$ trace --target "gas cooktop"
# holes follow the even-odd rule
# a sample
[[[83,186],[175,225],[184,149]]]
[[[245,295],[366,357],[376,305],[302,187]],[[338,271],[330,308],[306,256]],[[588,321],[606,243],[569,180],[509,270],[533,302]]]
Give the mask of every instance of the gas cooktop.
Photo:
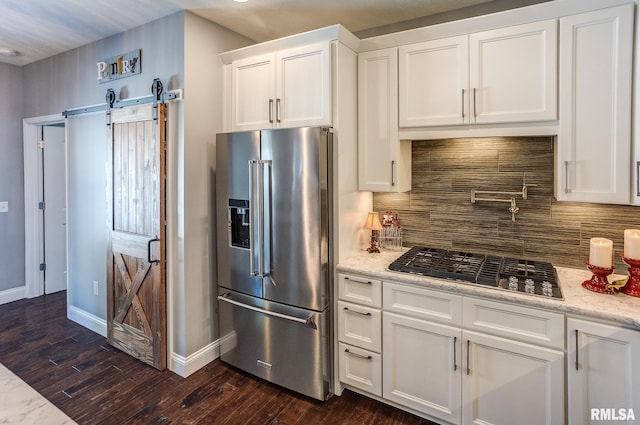
[[[547,262],[454,251],[417,246],[404,253],[388,266],[389,270],[420,275],[454,280],[459,282],[477,284],[526,294],[558,299],[562,299],[563,295],[558,285],[558,280],[556,271],[552,264]]]

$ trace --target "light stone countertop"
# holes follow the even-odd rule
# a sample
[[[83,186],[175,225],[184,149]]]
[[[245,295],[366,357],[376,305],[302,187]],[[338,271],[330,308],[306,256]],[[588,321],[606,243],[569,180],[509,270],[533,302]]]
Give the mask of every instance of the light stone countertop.
[[[535,296],[482,286],[477,284],[459,282],[440,278],[426,277],[388,270],[387,266],[408,249],[401,251],[384,251],[378,254],[370,254],[364,250],[344,260],[337,265],[337,272],[362,274],[388,281],[392,281],[464,295],[468,295],[507,302],[517,303],[522,305],[613,322],[640,330],[640,298],[621,294],[613,295],[597,293],[584,289],[581,285],[583,281],[591,278],[591,273],[585,268],[584,270],[560,267],[556,267],[560,286],[565,300]],[[610,283],[627,275],[616,274],[609,276]]]

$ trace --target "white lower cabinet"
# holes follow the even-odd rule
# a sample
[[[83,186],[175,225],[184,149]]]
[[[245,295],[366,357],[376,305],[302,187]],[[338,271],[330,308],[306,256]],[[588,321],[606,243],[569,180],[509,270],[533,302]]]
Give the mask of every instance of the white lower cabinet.
[[[339,367],[338,376],[341,383],[377,396],[382,396],[382,313],[381,308],[382,300],[381,281],[362,276],[340,273],[338,277],[338,290],[339,300],[337,304],[338,340],[338,357]]]
[[[375,309],[355,304],[340,301],[338,304],[338,337],[340,341],[379,353],[381,349],[381,310]]]
[[[452,423],[460,423],[461,383],[459,341],[461,337],[461,329],[391,313],[383,312],[383,397],[387,399],[416,410]]]
[[[565,423],[565,317],[559,313],[434,290],[430,288],[387,281],[381,282],[366,277],[340,274],[339,278],[338,333],[339,380],[345,386],[371,394],[436,421],[449,424],[548,425]]]
[[[471,331],[463,331],[462,340],[463,344],[462,397],[462,424],[547,425],[564,423],[564,352]]]
[[[569,425],[576,425],[610,423],[636,423],[640,418],[640,359],[640,332],[615,326],[569,317],[567,321],[567,342],[568,421]]]
[[[341,382],[363,390],[377,396],[382,396],[382,357],[380,354],[365,350],[339,342],[339,378]]]

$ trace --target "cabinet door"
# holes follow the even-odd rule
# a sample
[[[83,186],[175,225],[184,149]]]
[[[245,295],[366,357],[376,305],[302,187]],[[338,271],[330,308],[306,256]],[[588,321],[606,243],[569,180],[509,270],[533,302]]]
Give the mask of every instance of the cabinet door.
[[[330,45],[328,41],[308,46],[287,50],[277,53],[275,113],[276,125],[280,127],[296,127],[320,125],[331,125],[331,96]]]
[[[232,131],[253,130],[272,128],[274,119],[275,85],[275,56],[271,54],[249,58],[242,60],[234,61],[231,66],[231,108]]]
[[[411,186],[411,141],[400,142],[398,131],[398,70],[397,47],[358,54],[358,155],[359,189],[364,191],[387,192],[398,192],[410,190]]]
[[[469,47],[470,55],[470,76],[472,123],[494,123],[557,120],[557,20],[549,20],[495,30],[471,34]]]
[[[463,331],[463,345],[464,355],[462,376],[463,386],[463,424],[519,425],[542,424],[552,425],[564,422],[564,352],[540,347],[469,331]]]
[[[570,425],[579,425],[603,422],[598,420],[600,416],[614,413],[620,418],[623,408],[626,415],[630,409],[634,409],[634,415],[638,415],[640,410],[640,332],[568,317],[567,322],[568,333],[567,337],[568,349],[567,363],[568,379],[568,405]],[[618,423],[635,423],[633,421]]]
[[[383,318],[383,397],[413,409],[456,424],[460,424],[461,379],[460,356],[460,345],[461,329],[385,312]]]
[[[633,25],[633,3],[623,6],[566,17],[560,20],[560,123],[558,141],[556,171],[556,196],[559,200],[627,204],[630,200],[630,164],[632,47]]]
[[[468,36],[464,35],[403,46],[399,48],[399,127],[410,127],[465,124],[469,122],[468,99],[469,76],[468,65]]]

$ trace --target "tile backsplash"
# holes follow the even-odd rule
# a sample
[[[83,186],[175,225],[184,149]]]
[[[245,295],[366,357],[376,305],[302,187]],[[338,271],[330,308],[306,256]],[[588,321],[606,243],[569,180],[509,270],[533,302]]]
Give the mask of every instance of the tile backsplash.
[[[375,193],[373,197],[374,210],[382,214],[389,209],[398,213],[403,229],[403,246],[423,245],[440,248],[550,261],[553,265],[584,268],[589,255],[589,240],[593,237],[603,237],[613,240],[617,273],[626,274],[626,265],[619,259],[623,248],[623,230],[630,228],[640,228],[640,207],[587,203],[557,202],[553,195],[554,137],[495,138],[472,138],[414,141],[412,148],[412,191],[398,194]],[[516,197],[519,212],[516,216],[516,223],[512,222],[508,203],[486,202],[470,203],[470,190],[508,191],[519,192],[522,188],[523,174],[529,187],[527,200]],[[505,199],[509,197],[490,195]]]

